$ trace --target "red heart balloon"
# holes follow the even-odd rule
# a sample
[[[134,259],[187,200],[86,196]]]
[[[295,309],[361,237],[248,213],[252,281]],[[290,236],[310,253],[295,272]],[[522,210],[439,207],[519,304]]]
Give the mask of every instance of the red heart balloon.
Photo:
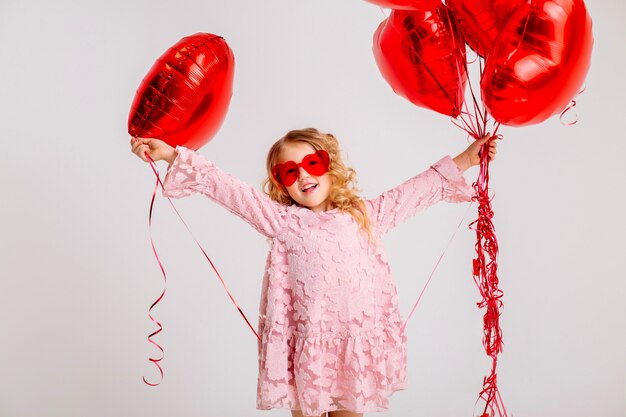
[[[582,0],[533,0],[518,7],[504,26],[487,58],[481,81],[481,92],[483,102],[495,120],[503,124],[516,126],[536,124],[563,110],[580,89],[589,68],[593,43],[591,19]]]
[[[232,51],[222,37],[207,33],[198,33],[183,38],[164,53],[156,62],[142,81],[135,95],[131,108],[128,121],[128,131],[131,136],[161,139],[171,146],[182,145],[196,151],[209,141],[221,127],[230,103],[234,72],[234,57]]]
[[[455,17],[459,29],[463,35],[466,42],[476,53],[483,57],[487,55],[495,39],[517,5],[524,3],[524,0],[447,0],[446,4],[450,9]]]
[[[460,113],[464,99],[464,94],[467,77],[465,66],[465,44],[456,28],[455,23],[446,6],[438,1],[430,8],[411,11],[393,10],[387,19],[380,24],[374,35],[373,51],[379,69],[386,80],[397,94],[406,98],[416,105],[455,117]]]
[[[382,7],[387,8],[399,10],[418,10],[418,9],[432,6],[434,4],[440,4],[442,0],[365,0]]]

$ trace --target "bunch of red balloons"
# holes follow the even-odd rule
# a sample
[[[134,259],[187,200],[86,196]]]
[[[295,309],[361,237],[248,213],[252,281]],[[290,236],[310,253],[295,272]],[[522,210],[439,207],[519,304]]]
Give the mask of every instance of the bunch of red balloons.
[[[563,110],[578,92],[589,69],[593,41],[591,20],[583,0],[446,0],[445,4],[440,0],[366,0],[372,3],[393,9],[388,18],[381,23],[374,35],[374,54],[381,73],[396,93],[416,104],[456,118],[467,111],[465,88],[468,80],[465,44],[469,45],[485,62],[481,72],[480,92],[483,104],[496,122],[516,126],[536,124]],[[232,52],[222,37],[208,33],[199,33],[182,39],[170,48],[157,60],[140,85],[129,113],[128,129],[131,136],[156,137],[172,145],[184,145],[194,150],[198,149],[211,139],[219,129],[226,115],[232,94],[234,59]]]
[[[383,76],[395,92],[415,104],[456,118],[464,112],[465,88],[467,81],[466,44],[476,52],[485,63],[481,71],[480,91],[483,104],[496,122],[514,126],[537,124],[562,111],[579,92],[589,68],[593,41],[591,20],[583,0],[446,0],[445,4],[438,0],[367,0],[372,3],[393,9],[388,18],[382,22],[375,33],[373,49],[377,64]]]

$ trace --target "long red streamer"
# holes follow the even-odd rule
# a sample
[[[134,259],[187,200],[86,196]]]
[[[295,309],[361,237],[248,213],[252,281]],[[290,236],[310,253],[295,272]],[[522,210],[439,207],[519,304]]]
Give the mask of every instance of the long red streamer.
[[[488,150],[489,140],[481,148],[480,172],[477,180],[473,185],[478,203],[478,219],[469,224],[469,228],[476,231],[477,241],[475,245],[477,256],[473,261],[473,277],[482,297],[482,301],[477,303],[478,307],[486,309],[483,319],[484,325],[483,345],[488,356],[492,358],[492,367],[490,375],[484,378],[483,387],[478,399],[485,401],[485,406],[480,417],[507,416],[502,400],[497,387],[497,361],[498,355],[502,350],[502,333],[499,322],[501,313],[503,292],[498,288],[497,263],[498,245],[494,227],[492,221],[493,213],[488,193],[489,173],[488,169],[489,161]]]
[[[159,184],[164,191],[164,189],[155,162],[147,153],[144,155],[150,160],[150,165],[157,179],[151,200],[149,212],[149,223],[151,246],[164,278],[164,287],[162,292],[152,304],[148,311],[149,318],[158,326],[157,330],[151,333],[148,337],[148,341],[159,349],[162,354],[160,358],[148,358],[158,368],[160,375],[160,380],[156,383],[149,383],[144,376],[143,380],[147,385],[156,386],[162,382],[164,374],[161,366],[159,362],[164,358],[164,349],[157,343],[152,338],[161,332],[163,327],[151,314],[152,309],[156,306],[165,295],[167,278],[165,270],[160,260],[155,247],[152,235],[152,216],[154,201]],[[260,337],[245,315],[226,285],[226,283],[206,252],[195,237],[177,209],[169,197],[168,200],[176,213],[187,229],[220,280],[229,297],[248,326],[252,331],[259,341]]]
[[[467,227],[476,231],[477,240],[476,245],[477,258],[473,260],[473,277],[482,297],[482,301],[477,303],[478,307],[486,309],[483,320],[483,328],[484,332],[483,343],[487,355],[492,358],[492,366],[490,375],[484,378],[483,387],[476,402],[482,400],[486,403],[480,417],[508,417],[497,387],[497,356],[502,350],[502,334],[499,322],[502,306],[502,291],[498,288],[497,261],[498,246],[494,227],[492,222],[493,212],[491,208],[491,200],[488,195],[489,169],[489,145],[491,140],[501,139],[501,135],[496,135],[499,125],[496,121],[493,125],[494,131],[491,139],[482,145],[480,153],[481,158],[479,175],[477,180],[473,185],[475,192],[473,200],[478,202],[478,218]],[[467,133],[471,138],[478,139],[484,137],[487,133],[487,127],[491,119],[484,105],[478,100],[473,88],[471,80],[467,78],[471,97],[471,109],[467,104],[469,100],[465,100],[457,118],[451,118],[452,123]],[[409,319],[432,277],[432,272],[410,314]],[[481,78],[483,73],[483,59],[478,57]],[[465,72],[469,75],[466,62]],[[405,321],[402,331],[406,325]]]
[[[450,238],[444,250],[439,257],[425,284],[422,289],[407,318],[403,324],[401,328],[401,335],[405,332],[406,325],[411,318],[415,311],[427,287],[431,281],[443,257],[447,251],[450,245],[468,213],[473,203],[473,201],[469,206],[460,222]]]
[[[159,180],[158,179],[152,196],[149,211],[149,229],[151,245],[154,254],[156,258],[164,278],[164,284],[163,291],[151,305],[148,311],[148,317],[158,326],[157,330],[148,335],[148,341],[155,346],[161,351],[161,358],[156,358],[150,357],[149,359],[157,368],[160,374],[160,381],[157,383],[151,383],[146,380],[145,376],[141,378],[147,385],[154,386],[159,385],[163,378],[163,370],[159,363],[164,357],[164,349],[158,344],[152,338],[161,332],[163,328],[160,322],[153,317],[151,313],[152,310],[160,300],[164,297],[167,278],[165,270],[158,256],[154,243],[152,235],[152,215],[153,207]]]

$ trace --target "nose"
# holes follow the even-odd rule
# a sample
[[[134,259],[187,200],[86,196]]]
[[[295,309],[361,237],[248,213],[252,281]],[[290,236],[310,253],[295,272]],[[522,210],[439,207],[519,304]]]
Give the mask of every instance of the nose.
[[[301,166],[297,168],[299,169],[298,170],[299,178],[306,178],[310,176],[308,172]]]

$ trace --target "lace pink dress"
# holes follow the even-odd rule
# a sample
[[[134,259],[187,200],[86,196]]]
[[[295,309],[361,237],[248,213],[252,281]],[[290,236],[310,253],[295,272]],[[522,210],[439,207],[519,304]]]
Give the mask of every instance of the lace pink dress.
[[[398,309],[397,291],[385,253],[379,238],[400,222],[438,201],[458,202],[471,201],[472,190],[461,171],[450,157],[446,156],[422,173],[366,202],[376,240],[371,243],[350,215],[337,209],[319,213],[296,205],[288,206],[273,201],[266,195],[218,168],[199,153],[178,145],[178,156],[167,170],[163,195],[179,199],[198,191],[243,219],[272,241],[262,285],[258,324],[258,366],[257,409],[279,408],[302,411],[305,415],[317,416],[326,411],[343,410],[366,412],[387,410],[391,393],[407,387],[406,359],[406,337],[400,330],[403,320]]]

